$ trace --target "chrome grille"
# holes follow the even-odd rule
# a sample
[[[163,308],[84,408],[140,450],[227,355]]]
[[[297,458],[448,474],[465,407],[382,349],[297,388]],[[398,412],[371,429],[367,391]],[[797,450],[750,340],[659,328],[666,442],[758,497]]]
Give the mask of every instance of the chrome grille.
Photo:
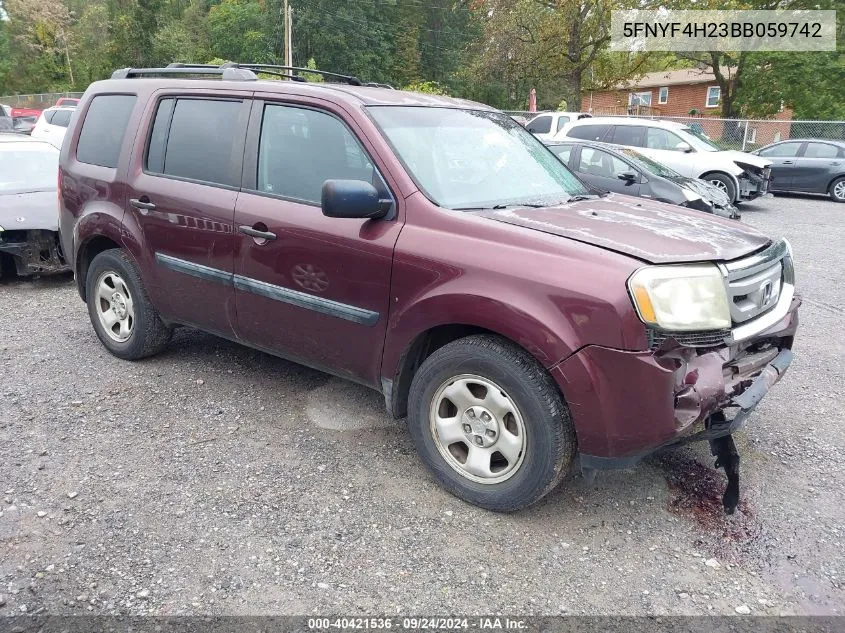
[[[736,325],[752,320],[769,311],[777,305],[785,281],[791,283],[793,276],[791,260],[788,256],[788,246],[782,240],[773,244],[759,253],[725,264],[726,286],[732,321]]]
[[[730,329],[720,330],[681,332],[667,332],[655,329],[649,329],[648,332],[650,349],[655,350],[661,346],[667,339],[672,338],[676,340],[679,345],[686,347],[716,347],[724,344],[726,340],[730,335]]]

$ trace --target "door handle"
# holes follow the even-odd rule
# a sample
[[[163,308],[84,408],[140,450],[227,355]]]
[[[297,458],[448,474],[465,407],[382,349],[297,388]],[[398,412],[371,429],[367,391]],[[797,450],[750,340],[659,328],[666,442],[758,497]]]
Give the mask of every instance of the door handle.
[[[152,210],[156,209],[156,205],[148,200],[145,195],[140,199],[130,199],[130,204],[134,207],[139,209],[148,210]]]
[[[789,165],[793,164],[793,161],[789,160],[786,160],[781,163],[784,165]]]
[[[239,227],[239,231],[244,234],[248,235],[254,238],[269,240],[275,240],[277,236],[275,233],[268,231],[264,231],[248,226],[243,225]]]

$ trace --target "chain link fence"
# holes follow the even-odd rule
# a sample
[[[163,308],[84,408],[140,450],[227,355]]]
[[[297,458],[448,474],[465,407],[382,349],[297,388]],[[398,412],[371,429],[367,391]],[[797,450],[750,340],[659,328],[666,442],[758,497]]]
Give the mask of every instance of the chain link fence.
[[[55,104],[57,100],[63,97],[78,98],[82,98],[83,92],[62,92],[60,93],[48,93],[28,94],[0,96],[0,104],[16,108],[21,108],[44,109]]]

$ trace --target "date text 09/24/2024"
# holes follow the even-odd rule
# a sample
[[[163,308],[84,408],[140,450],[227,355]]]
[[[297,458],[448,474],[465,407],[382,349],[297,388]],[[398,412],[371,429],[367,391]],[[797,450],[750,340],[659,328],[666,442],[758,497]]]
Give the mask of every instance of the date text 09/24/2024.
[[[309,618],[307,622],[307,628],[314,631],[331,630],[427,630],[523,630],[528,626],[524,618],[492,617],[403,617],[399,618],[379,617],[325,617]]]

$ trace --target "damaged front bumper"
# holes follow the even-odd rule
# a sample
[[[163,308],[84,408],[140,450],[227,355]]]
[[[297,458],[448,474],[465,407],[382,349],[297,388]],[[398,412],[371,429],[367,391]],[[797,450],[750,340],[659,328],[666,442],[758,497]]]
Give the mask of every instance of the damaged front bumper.
[[[737,193],[737,199],[742,200],[753,200],[766,194],[769,190],[771,179],[771,167],[761,168],[744,163],[736,163],[743,171],[737,178],[739,186]]]
[[[25,276],[60,273],[70,270],[62,255],[57,232],[45,230],[0,230],[0,252],[10,257],[19,276]]]
[[[582,468],[596,470],[631,467],[647,455],[664,446],[724,437],[741,427],[768,391],[784,374],[793,359],[791,349],[798,322],[797,310],[801,298],[792,296],[785,314],[781,312],[776,322],[766,322],[763,330],[751,335],[737,336],[695,347],[671,337],[662,339],[651,352],[631,352],[596,346],[588,346],[551,369],[565,396],[576,428]]]

